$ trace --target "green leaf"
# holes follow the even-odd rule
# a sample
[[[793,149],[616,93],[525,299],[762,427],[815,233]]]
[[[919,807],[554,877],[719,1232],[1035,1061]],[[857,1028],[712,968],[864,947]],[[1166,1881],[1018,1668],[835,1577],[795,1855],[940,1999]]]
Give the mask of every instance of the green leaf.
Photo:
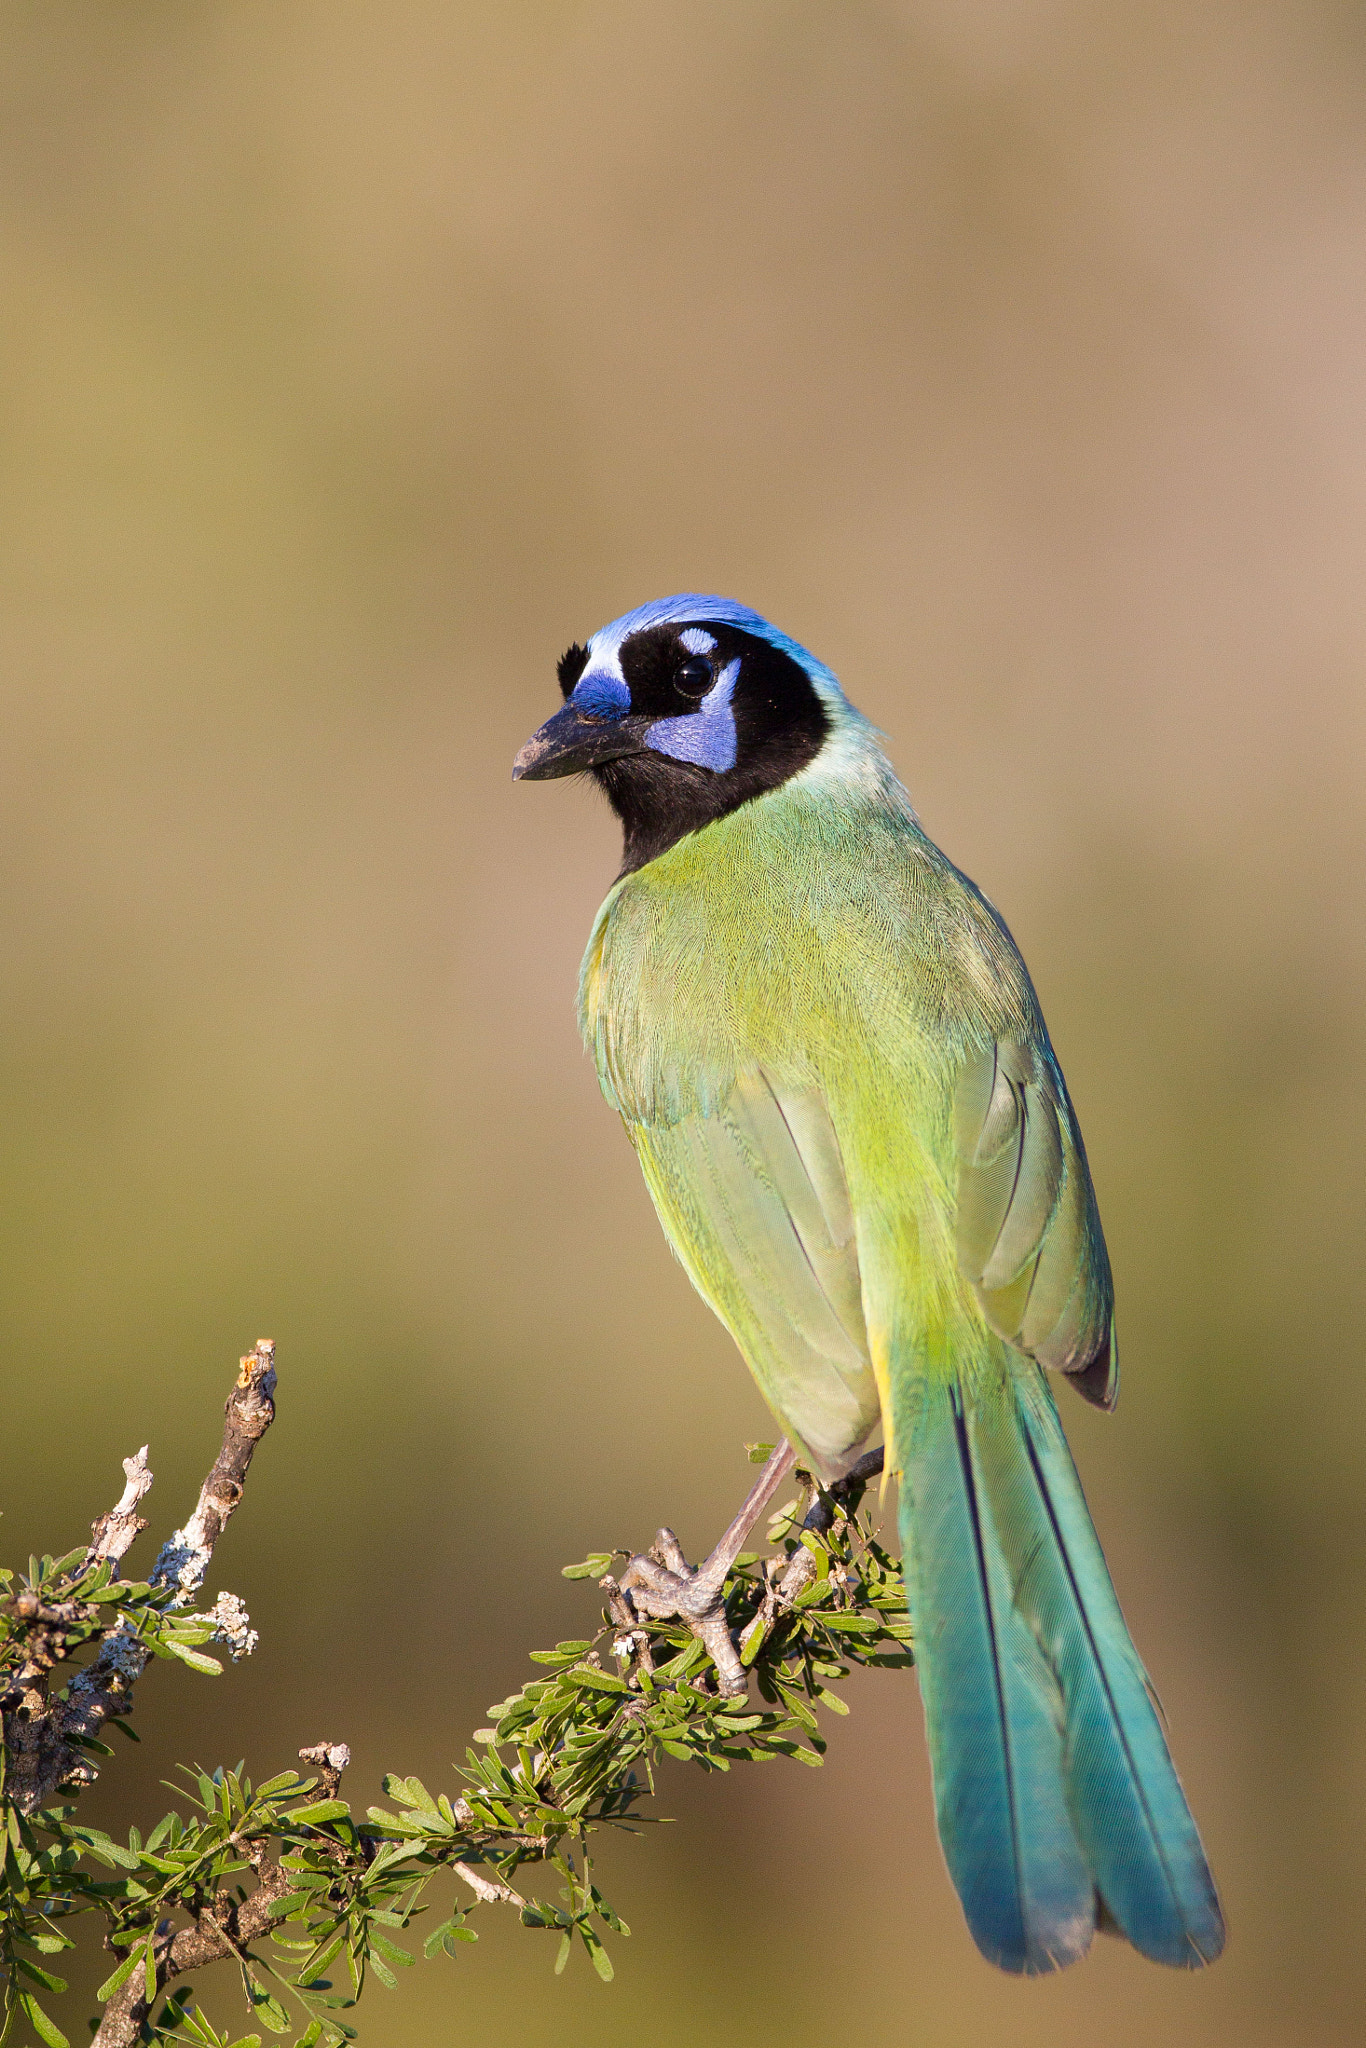
[[[301,1908],[313,1904],[313,1893],[307,1889],[293,1891],[271,1902],[269,1912],[272,1921],[282,1921]]]
[[[562,1974],[568,1962],[572,1949],[572,1932],[566,1931],[563,1936],[559,1947],[554,1967],[554,1972],[557,1976]]]
[[[189,1647],[183,1642],[174,1638],[165,1638],[164,1643],[164,1652],[178,1659],[190,1667],[206,1675],[221,1675],[224,1667],[219,1660]]]
[[[610,1957],[602,1944],[588,1927],[581,1925],[579,1931],[595,1971],[603,1982],[612,1982],[615,1973]]]
[[[130,1870],[138,1869],[140,1859],[137,1855],[98,1830],[82,1826],[68,1831],[73,1840],[82,1843],[97,1859],[115,1867]]]
[[[789,1714],[806,1730],[813,1733],[818,1730],[817,1717],[805,1701],[785,1686],[782,1690],[784,1704]]]
[[[299,1969],[295,1981],[301,1988],[311,1984],[323,1975],[342,1950],[346,1937],[344,1931],[337,1934],[318,1949],[310,1959]]]
[[[68,1988],[67,1981],[47,1971],[23,1956],[13,1955],[14,1968],[44,1988],[57,1994],[64,1993]]]
[[[367,1818],[376,1828],[388,1834],[403,1837],[398,1845],[407,1853],[424,1832],[422,1819],[409,1811],[395,1815],[376,1805],[367,1809]]]
[[[284,2034],[290,2031],[290,2021],[286,2011],[278,1999],[255,1980],[248,1979],[248,1988],[255,2015],[275,2034]]]
[[[622,1694],[630,1692],[630,1687],[624,1679],[613,1673],[590,1666],[584,1666],[573,1672],[573,1678],[577,1684],[586,1685],[600,1691]]]
[[[392,1865],[412,1857],[416,1850],[416,1844],[410,1839],[390,1842],[373,1857],[366,1871],[364,1881],[367,1886],[372,1886],[381,1875]]]
[[[351,1809],[346,1801],[332,1799],[319,1801],[303,1806],[289,1809],[287,1817],[291,1822],[303,1825],[318,1825],[349,1817]]]
[[[590,1895],[595,1911],[613,1931],[625,1937],[631,1933],[629,1928],[607,1903],[595,1886],[590,1886]]]
[[[37,2035],[47,2048],[71,2048],[66,2036],[29,1993],[21,1992],[18,1998],[19,2005]]]
[[[432,1959],[443,1946],[447,1938],[454,1930],[456,1922],[452,1919],[438,1925],[424,1940],[423,1951],[425,1957]]]
[[[394,1943],[372,1928],[370,1936],[372,1955],[377,1952],[386,1958],[404,1967],[413,1966],[415,1959],[412,1954]]]
[[[383,1789],[404,1804],[432,1816],[439,1815],[439,1809],[436,1801],[420,1779],[415,1776],[407,1778],[388,1776],[383,1780]]]
[[[271,1798],[277,1794],[289,1791],[296,1791],[301,1794],[315,1781],[301,1777],[299,1773],[294,1771],[287,1771],[277,1775],[258,1787],[255,1796],[258,1803]]]
[[[607,1571],[612,1562],[613,1553],[592,1553],[582,1562],[562,1569],[562,1576],[571,1580],[580,1580],[592,1577],[602,1577]]]

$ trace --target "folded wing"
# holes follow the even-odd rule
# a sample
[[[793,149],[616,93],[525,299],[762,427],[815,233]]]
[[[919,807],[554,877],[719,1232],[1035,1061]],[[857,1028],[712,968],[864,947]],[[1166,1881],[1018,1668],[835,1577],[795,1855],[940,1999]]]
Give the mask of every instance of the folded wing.
[[[838,1140],[819,1092],[787,1086],[758,1067],[741,1074],[722,1109],[666,1124],[627,1123],[666,1234],[699,1290],[732,1332],[776,1416],[827,1480],[841,1476],[867,1446],[881,1419],[865,1328],[854,1222]]]
[[[1110,1267],[1082,1143],[1056,1069],[1033,1047],[1004,1039],[968,1063],[959,1079],[955,1101],[955,1135],[959,1166],[957,1229],[958,1261],[994,1331],[1041,1364],[1063,1372],[1089,1400],[1107,1409],[1115,1405],[1118,1377]]]

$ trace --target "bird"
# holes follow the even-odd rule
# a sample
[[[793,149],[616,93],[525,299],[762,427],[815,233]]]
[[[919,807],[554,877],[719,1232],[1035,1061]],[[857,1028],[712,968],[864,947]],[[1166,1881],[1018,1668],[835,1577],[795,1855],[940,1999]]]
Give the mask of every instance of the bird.
[[[756,612],[721,597],[686,592],[639,606],[568,649],[557,665],[563,703],[516,756],[515,779],[589,775],[605,794],[623,829],[623,862],[593,925],[580,977],[580,1024],[606,1099],[622,1118],[671,1249],[737,1345],[785,1436],[760,1485],[706,1565],[693,1574],[666,1530],[665,1561],[635,1559],[638,1602],[706,1621],[722,1678],[736,1679],[718,1594],[745,1533],[795,1457],[828,1485],[883,1464],[897,1478],[903,1567],[942,1851],[978,1950],[1003,1971],[1035,1976],[1076,1962],[1102,1928],[1162,1964],[1198,1969],[1221,1954],[1225,1923],[1201,1840],[1169,1752],[1160,1707],[1123,1618],[1053,1398],[1059,1381],[1108,1411],[1119,1384],[1111,1271],[1081,1131],[1030,977],[1001,914],[926,834],[875,730],[822,662]]]

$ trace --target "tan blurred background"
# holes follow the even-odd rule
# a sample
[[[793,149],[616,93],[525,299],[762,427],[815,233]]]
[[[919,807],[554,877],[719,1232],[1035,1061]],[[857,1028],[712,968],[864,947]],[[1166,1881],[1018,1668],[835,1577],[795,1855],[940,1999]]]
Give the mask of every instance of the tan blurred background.
[[[264,1634],[258,1657],[215,1684],[153,1671],[139,1709],[145,1744],[97,1796],[106,1817],[146,1820],[179,1756],[277,1769],[303,1740],[349,1738],[362,1804],[385,1767],[439,1774],[538,1643],[583,1630],[593,1603],[557,1566],[671,1519],[696,1554],[732,1508],[765,1418],[736,1358],[673,1264],[573,1030],[573,977],[617,848],[611,817],[579,786],[512,787],[511,754],[552,707],[562,645],[645,598],[690,586],[747,600],[820,652],[884,729],[928,827],[1002,906],[1032,965],[1085,1124],[1118,1275],[1126,1380],[1117,1417],[1066,1407],[1099,1522],[1226,1894],[1228,1958],[1199,1980],[1162,1973],[1111,1942],[1060,1981],[1009,1983],[972,1951],[934,1845],[914,1683],[889,1673],[859,1685],[825,1770],[668,1778],[674,1826],[606,1855],[607,1890],[636,1929],[612,1986],[550,1975],[553,1945],[487,1915],[481,1945],[366,1999],[363,2043],[679,2043],[1325,2048],[1362,2039],[1366,1813],[1366,1375],[1363,1371],[1363,690],[1366,625],[1366,19],[1356,5],[1030,0],[473,7],[455,0],[121,0],[114,6],[7,3],[0,12],[0,836],[0,1277],[8,1424],[0,1466],[5,1554],[68,1546],[112,1496],[120,1455],[151,1438],[156,1531],[181,1518],[207,1462],[232,1361],[262,1331],[279,1342],[281,1413],[218,1563]],[[239,2013],[226,1973],[209,2009]]]

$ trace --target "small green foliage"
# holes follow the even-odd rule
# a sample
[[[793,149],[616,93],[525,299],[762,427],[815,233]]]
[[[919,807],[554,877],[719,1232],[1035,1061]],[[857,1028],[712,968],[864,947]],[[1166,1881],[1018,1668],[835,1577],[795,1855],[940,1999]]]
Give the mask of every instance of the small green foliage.
[[[612,1553],[591,1553],[586,1560],[578,1564],[562,1568],[562,1576],[568,1579],[575,1580],[589,1578],[601,1578],[612,1562]]]
[[[621,1552],[595,1552],[565,1576],[601,1576],[608,1603],[595,1634],[531,1654],[538,1674],[490,1710],[448,1793],[393,1773],[382,1780],[386,1801],[357,1819],[335,1782],[287,1771],[255,1787],[241,1769],[182,1769],[179,1802],[145,1836],[131,1828],[126,1845],[81,1822],[72,1802],[26,1817],[0,1793],[5,1868],[0,1885],[0,2043],[19,2025],[48,2048],[67,2044],[49,2009],[67,1985],[40,1960],[71,1946],[71,1923],[93,1915],[113,1963],[97,1993],[102,2004],[134,1985],[149,2003],[141,2040],[206,2048],[259,2048],[264,2039],[303,2048],[337,2048],[356,2036],[348,2019],[371,1976],[390,1988],[415,1955],[455,1957],[478,1937],[466,1919],[480,1900],[513,1903],[526,1927],[556,1934],[555,1971],[580,1947],[604,1983],[614,1975],[605,1937],[629,1932],[593,1882],[590,1844],[600,1829],[639,1830],[663,1758],[690,1761],[711,1772],[784,1756],[817,1765],[825,1748],[816,1708],[849,1711],[835,1689],[855,1665],[908,1665],[912,1654],[900,1572],[863,1516],[823,1496],[828,1534],[801,1527],[813,1490],[773,1518],[774,1556],[743,1555],[725,1586],[726,1613],[758,1698],[724,1698],[704,1647],[683,1623],[633,1619],[607,1569]],[[146,1651],[210,1673],[221,1667],[198,1648],[214,1634],[208,1617],[172,1604],[167,1588],[116,1580],[75,1554],[32,1561],[26,1579],[0,1570],[0,1680],[6,1688],[30,1658],[43,1613],[62,1608],[59,1658],[72,1668],[114,1628]],[[166,1925],[208,1932],[237,1969],[247,2033],[221,2032],[199,2009],[187,1978],[165,1983]],[[554,1899],[521,1894],[528,1869],[558,1878]]]

